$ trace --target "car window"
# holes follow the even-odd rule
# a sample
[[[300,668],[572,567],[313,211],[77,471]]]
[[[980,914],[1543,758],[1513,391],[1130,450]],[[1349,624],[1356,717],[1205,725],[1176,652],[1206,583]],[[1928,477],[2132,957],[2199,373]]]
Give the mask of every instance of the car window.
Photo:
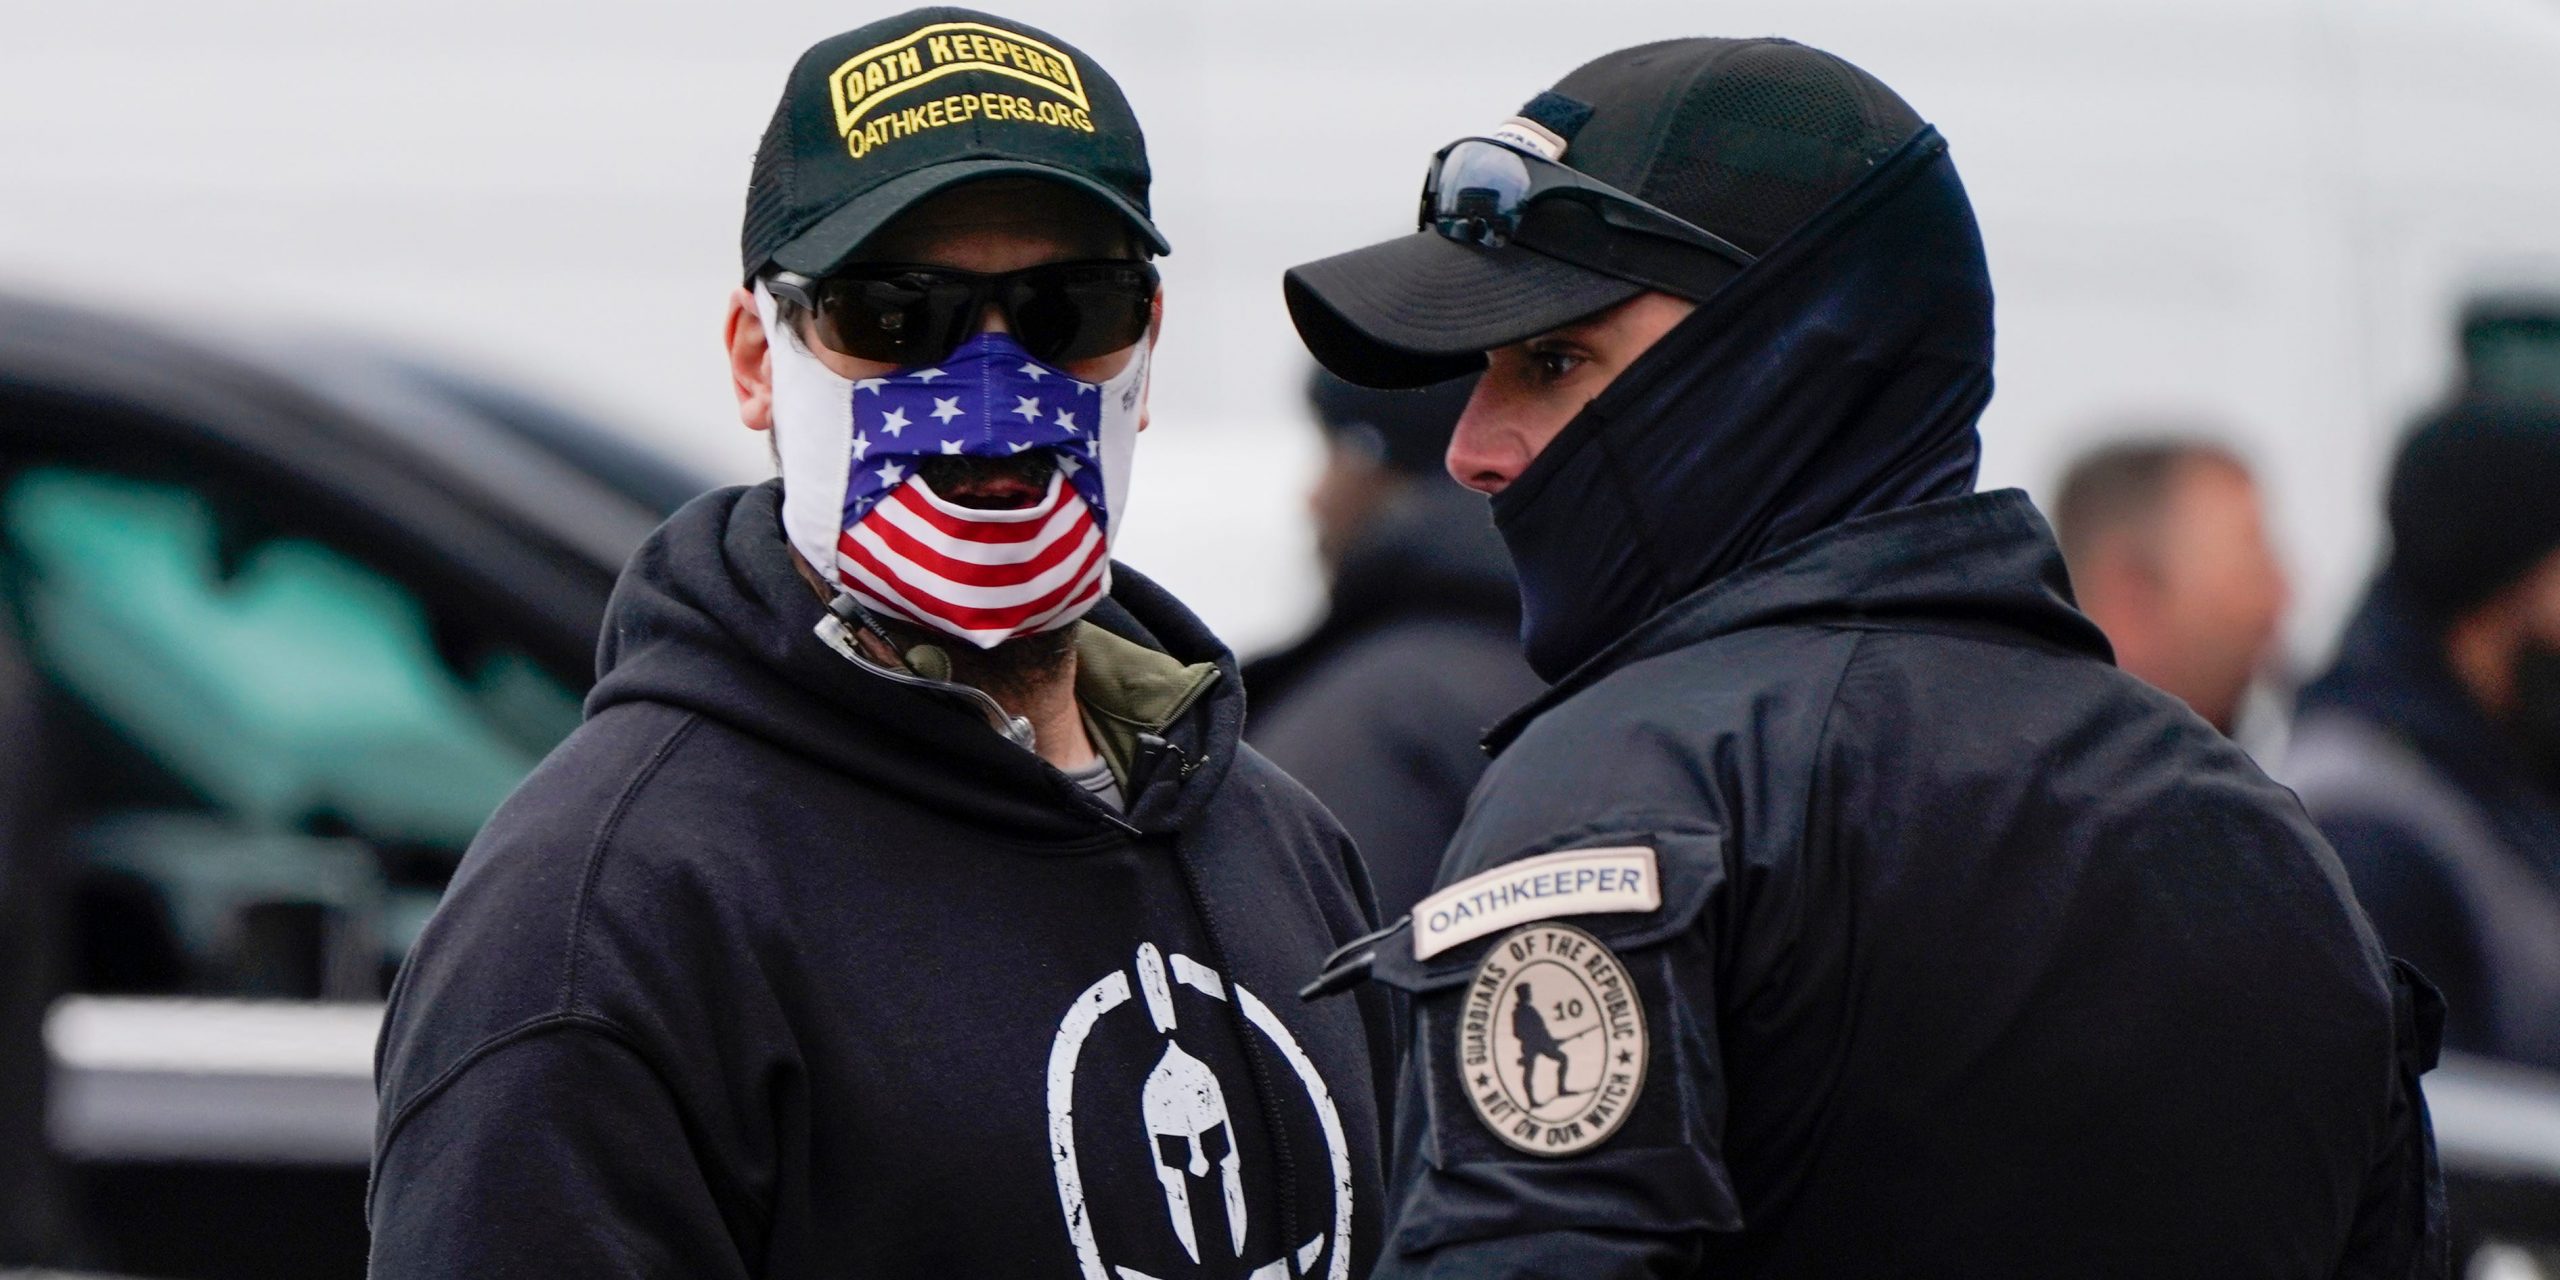
[[[182,484],[63,466],[21,470],[0,489],[0,535],[20,638],[71,727],[61,757],[78,771],[57,781],[76,815],[70,839],[80,871],[81,986],[111,989],[359,998],[373,996],[417,934],[463,846],[534,762],[578,722],[578,696],[503,639],[474,633],[471,618],[434,618],[420,598],[349,549],[304,536],[243,534],[216,496]]]

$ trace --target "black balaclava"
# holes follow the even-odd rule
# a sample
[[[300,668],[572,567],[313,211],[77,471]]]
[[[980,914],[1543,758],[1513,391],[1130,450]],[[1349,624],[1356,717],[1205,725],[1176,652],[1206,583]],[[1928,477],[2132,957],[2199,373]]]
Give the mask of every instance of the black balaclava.
[[[2519,653],[2514,664],[2515,706],[2509,721],[2530,766],[2546,790],[2560,795],[2560,647],[2544,641],[2531,641]]]
[[[1992,294],[1977,225],[1941,137],[1926,129],[1706,301],[1591,402],[1492,505],[1520,575],[1527,656],[1539,675],[1554,682],[1668,605],[1774,550],[1845,520],[1972,491],[1980,450],[1975,424],[1991,393]]]

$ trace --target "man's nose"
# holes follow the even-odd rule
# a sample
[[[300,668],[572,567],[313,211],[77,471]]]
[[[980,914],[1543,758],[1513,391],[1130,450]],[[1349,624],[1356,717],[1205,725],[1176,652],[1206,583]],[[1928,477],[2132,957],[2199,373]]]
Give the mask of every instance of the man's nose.
[[[991,302],[983,309],[973,333],[988,333],[1009,334],[1009,327],[1001,309]]]
[[[1500,426],[1497,414],[1491,411],[1485,386],[1480,382],[1455,428],[1444,461],[1445,469],[1458,483],[1489,496],[1500,492],[1516,478],[1519,467],[1517,441]]]

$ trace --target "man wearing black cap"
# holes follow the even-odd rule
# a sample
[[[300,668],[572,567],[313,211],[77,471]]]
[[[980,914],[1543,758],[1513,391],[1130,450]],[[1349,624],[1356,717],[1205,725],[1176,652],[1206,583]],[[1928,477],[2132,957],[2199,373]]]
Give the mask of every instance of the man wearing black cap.
[[[1309,379],[1307,401],[1326,438],[1326,463],[1307,501],[1330,586],[1326,613],[1306,638],[1245,665],[1253,743],[1314,792],[1352,833],[1375,886],[1382,918],[1398,916],[1426,891],[1486,760],[1478,745],[1484,730],[1542,688],[1519,653],[1517,593],[1483,499],[1450,481],[1440,461],[1475,380],[1468,378],[1414,391],[1359,388],[1319,369]]]
[[[1232,657],[1177,601],[1108,556],[1128,492],[1158,305],[1145,148],[1127,103],[1101,67],[1053,36],[987,14],[932,8],[820,42],[795,66],[756,159],[727,339],[742,421],[775,434],[780,482],[708,495],[676,515],[635,558],[611,602],[588,719],[487,825],[394,990],[378,1062],[381,1113],[370,1205],[374,1276],[1330,1277],[1365,1273],[1380,1239],[1380,1063],[1393,1052],[1385,1005],[1306,1007],[1282,993],[1374,916],[1350,843],[1315,801],[1237,739],[1244,709]]]
[[[2378,949],[2331,854],[2293,800],[2184,706],[2110,666],[2104,637],[2074,609],[2051,533],[2021,493],[1973,494],[1977,417],[1990,394],[1991,302],[1980,239],[1942,138],[1886,86],[1840,59],[1781,40],[1678,40],[1606,55],[1433,161],[1418,234],[1293,270],[1287,300],[1312,350],[1345,377],[1397,385],[1486,367],[1448,454],[1452,474],[1484,492],[1520,572],[1529,660],[1555,687],[1506,724],[1434,891],[1394,930],[1345,950],[1311,993],[1366,973],[1415,996],[1382,1277],[2442,1275],[2433,1151],[2416,1079],[2432,1060],[2432,995]],[[1550,1092],[1505,1014],[1525,987],[1564,1063]]]
[[[2446,997],[2448,1046],[2560,1070],[2560,504],[2560,403],[2466,398],[2428,417],[2406,439],[2389,483],[2389,561],[2348,627],[2335,665],[2304,691],[2285,774],[2339,854],[2384,941],[2438,983]]]

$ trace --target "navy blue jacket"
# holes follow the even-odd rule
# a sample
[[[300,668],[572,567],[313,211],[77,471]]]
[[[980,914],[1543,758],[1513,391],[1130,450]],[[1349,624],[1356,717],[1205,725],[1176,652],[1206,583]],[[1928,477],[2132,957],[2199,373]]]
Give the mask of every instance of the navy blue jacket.
[[[2331,854],[2291,796],[2183,706],[2114,668],[2102,635],[2075,610],[2051,534],[2022,493],[2005,490],[1849,520],[1777,551],[1671,605],[1582,667],[1506,727],[1441,876],[1444,885],[1535,854],[1592,847],[1649,848],[1658,863],[1660,908],[1570,917],[1624,962],[1648,1032],[1642,1062],[1587,1062],[1568,1009],[1555,1009],[1529,1068],[1567,1091],[1617,1073],[1639,1080],[1621,1129],[1574,1155],[1526,1154],[1499,1140],[1468,1098],[1491,1073],[1466,1068],[1468,992],[1507,935],[1487,935],[1420,961],[1403,931],[1379,944],[1372,975],[1419,997],[1396,1123],[1393,1233],[1380,1278],[1843,1276],[2308,1277],[2441,1275],[2441,1198],[2418,1075],[2432,1060],[2430,996],[2386,961]]]
[[[2304,690],[2284,772],[2337,852],[2386,946],[2424,972],[2446,997],[2446,1047],[2560,1069],[2560,796],[2538,778],[2502,728],[2462,687],[2444,658],[2444,623],[2432,622],[2408,590],[2386,577],[2348,622],[2334,666]]]
[[[856,668],[810,634],[822,607],[790,565],[771,485],[705,497],[676,515],[637,556],[613,599],[590,716],[489,822],[395,987],[377,1065],[382,1111],[369,1209],[376,1280],[470,1277],[1233,1277],[1289,1262],[1291,1277],[1364,1275],[1380,1237],[1380,1084],[1369,1064],[1393,1056],[1384,999],[1308,1006],[1285,996],[1330,947],[1365,928],[1364,890],[1348,842],[1311,797],[1238,741],[1243,701],[1226,651],[1178,603],[1124,567],[1095,623],[1221,673],[1136,771],[1125,821],[961,706]]]

